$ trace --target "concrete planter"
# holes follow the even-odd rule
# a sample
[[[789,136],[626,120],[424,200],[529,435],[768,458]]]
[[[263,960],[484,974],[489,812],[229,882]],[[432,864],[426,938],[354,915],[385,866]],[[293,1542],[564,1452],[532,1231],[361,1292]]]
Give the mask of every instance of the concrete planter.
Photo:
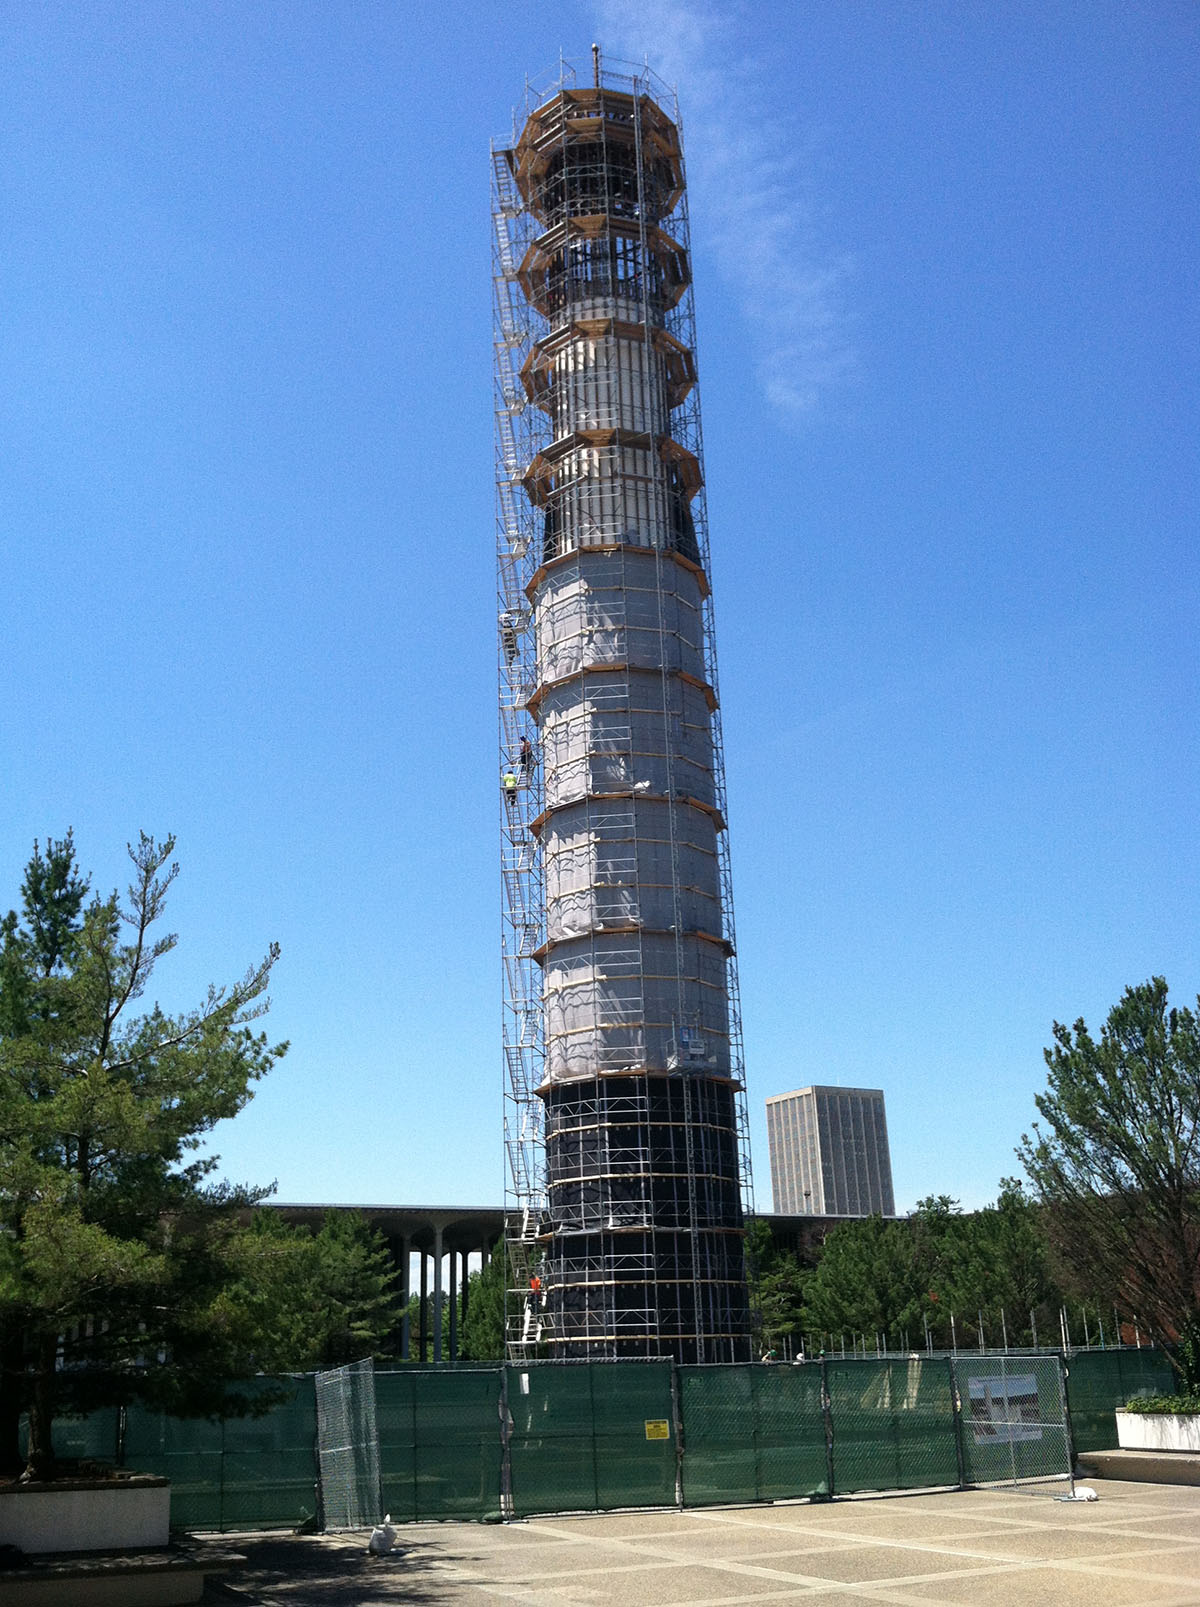
[[[169,1481],[144,1474],[112,1480],[68,1480],[12,1486],[0,1491],[0,1544],[14,1545],[28,1555],[104,1550],[108,1551],[163,1547],[169,1542],[170,1492]]]
[[[1116,1416],[1119,1447],[1126,1449],[1200,1453],[1200,1414],[1136,1413],[1118,1410]]]

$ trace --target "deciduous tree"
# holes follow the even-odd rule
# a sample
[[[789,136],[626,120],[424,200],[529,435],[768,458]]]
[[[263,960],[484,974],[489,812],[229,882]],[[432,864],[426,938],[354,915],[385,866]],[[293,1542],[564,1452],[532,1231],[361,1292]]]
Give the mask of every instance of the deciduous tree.
[[[1095,1040],[1081,1018],[1071,1028],[1055,1022],[1053,1045],[1045,1051],[1049,1087],[1035,1101],[1041,1118],[1017,1151],[1047,1212],[1047,1223],[1058,1253],[1079,1282],[1129,1309],[1163,1343],[1177,1342],[1177,1362],[1188,1390],[1200,1387],[1200,1024],[1193,1010],[1169,1007],[1167,981],[1159,977],[1127,989]]]

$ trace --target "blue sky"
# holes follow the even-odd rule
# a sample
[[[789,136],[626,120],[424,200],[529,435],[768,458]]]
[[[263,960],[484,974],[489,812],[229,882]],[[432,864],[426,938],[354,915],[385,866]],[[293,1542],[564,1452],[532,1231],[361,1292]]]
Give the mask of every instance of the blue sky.
[[[170,922],[183,941],[161,974],[159,998],[173,1007],[281,941],[271,1029],[294,1047],[245,1112],[215,1136],[227,1172],[298,1200],[494,1203],[502,1197],[499,930],[487,152],[532,80],[590,49],[642,58],[679,87],[689,162],[702,390],[745,1033],[760,1204],[769,1205],[764,1098],[816,1080],[884,1088],[899,1206],[944,1191],[973,1206],[992,1198],[1032,1117],[1053,1019],[1100,1021],[1126,985],[1161,972],[1182,1001],[1197,994],[1197,109],[1200,15],[1190,3],[1027,3],[581,4],[145,3],[16,3],[5,12],[1,117],[0,566],[8,671],[0,715],[0,828],[7,907],[33,839],[71,827],[102,888],[122,880],[122,845],[140,829],[177,832],[182,870]]]

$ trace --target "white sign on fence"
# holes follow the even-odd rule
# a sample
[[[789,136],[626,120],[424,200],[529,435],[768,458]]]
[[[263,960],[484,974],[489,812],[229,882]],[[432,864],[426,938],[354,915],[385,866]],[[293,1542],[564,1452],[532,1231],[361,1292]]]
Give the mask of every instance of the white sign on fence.
[[[969,1381],[969,1396],[971,1423],[976,1444],[999,1444],[1042,1439],[1037,1379],[1031,1372],[994,1377],[972,1377]]]

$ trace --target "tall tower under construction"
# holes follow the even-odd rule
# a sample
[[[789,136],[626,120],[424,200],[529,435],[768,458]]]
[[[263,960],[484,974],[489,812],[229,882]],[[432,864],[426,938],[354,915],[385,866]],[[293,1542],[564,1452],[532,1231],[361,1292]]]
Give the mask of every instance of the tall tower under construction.
[[[506,1130],[507,1343],[511,1356],[742,1361],[750,1355],[744,1241],[750,1174],[704,496],[684,164],[675,96],[650,74],[602,72],[597,52],[582,84],[565,68],[542,92],[531,88],[511,139],[493,150],[499,629]]]

